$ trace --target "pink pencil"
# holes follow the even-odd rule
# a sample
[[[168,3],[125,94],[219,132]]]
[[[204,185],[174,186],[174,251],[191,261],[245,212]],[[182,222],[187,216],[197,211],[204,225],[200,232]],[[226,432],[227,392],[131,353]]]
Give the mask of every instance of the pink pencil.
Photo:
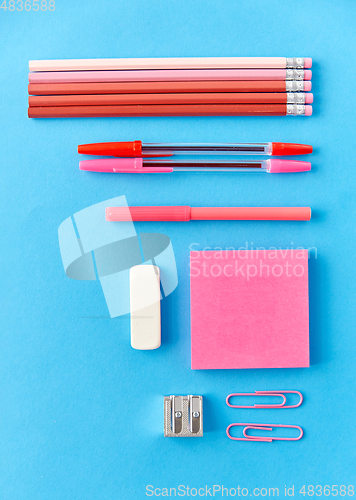
[[[91,59],[44,60],[30,61],[29,66],[30,71],[70,71],[103,70],[172,69],[222,68],[242,68],[246,69],[269,68],[273,69],[280,68],[293,68],[298,69],[311,68],[312,64],[312,58],[261,57],[175,57],[171,58],[125,58]]]
[[[117,71],[67,71],[29,73],[29,83],[60,83],[91,82],[156,81],[172,81],[239,80],[281,81],[286,80],[311,80],[312,74],[311,70],[281,69],[209,69],[188,70],[167,70]]]

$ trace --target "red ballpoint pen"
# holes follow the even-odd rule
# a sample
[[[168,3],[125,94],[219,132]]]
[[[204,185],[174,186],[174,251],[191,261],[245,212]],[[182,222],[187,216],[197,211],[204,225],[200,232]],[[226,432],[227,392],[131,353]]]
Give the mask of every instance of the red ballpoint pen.
[[[272,156],[312,154],[313,148],[309,145],[277,142],[255,143],[215,143],[217,144],[191,143],[182,144],[176,143],[144,143],[141,141],[133,141],[129,142],[110,142],[78,145],[78,153],[90,155],[95,155],[119,157],[148,157],[186,155],[264,155]]]

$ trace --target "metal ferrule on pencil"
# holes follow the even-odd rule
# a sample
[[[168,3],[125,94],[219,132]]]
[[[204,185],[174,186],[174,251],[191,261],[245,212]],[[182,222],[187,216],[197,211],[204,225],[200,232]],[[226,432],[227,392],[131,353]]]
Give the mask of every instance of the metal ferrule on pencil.
[[[287,107],[286,114],[287,115],[291,115],[296,116],[305,115],[306,113],[306,106],[301,104],[287,104],[286,109]]]
[[[305,79],[305,73],[304,69],[286,69],[286,80],[296,80],[301,81]]]
[[[305,66],[305,58],[286,58],[286,68],[299,69],[303,69]]]
[[[285,82],[286,90],[286,92],[303,92],[305,89],[305,83],[304,81],[294,80],[289,80]]]
[[[306,100],[306,94],[304,93],[300,93],[290,92],[292,93],[287,93],[287,104],[305,104]]]

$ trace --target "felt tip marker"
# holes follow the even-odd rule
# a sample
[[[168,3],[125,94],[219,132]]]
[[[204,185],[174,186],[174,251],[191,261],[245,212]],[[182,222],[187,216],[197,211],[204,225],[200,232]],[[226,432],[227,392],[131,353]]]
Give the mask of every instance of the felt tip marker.
[[[138,140],[127,142],[108,142],[78,145],[78,154],[120,157],[148,157],[186,155],[261,155],[275,156],[298,155],[310,154],[313,150],[313,146],[302,144],[275,142],[255,143],[146,143]]]
[[[228,173],[239,172],[290,173],[303,172],[311,170],[311,163],[302,161],[271,159],[260,161],[251,160],[239,161],[233,159],[223,160],[210,158],[204,159],[196,159],[192,160],[184,157],[180,158],[163,159],[129,158],[101,159],[97,160],[86,160],[79,163],[80,170],[105,173],[161,173],[184,172],[230,172]]]
[[[309,221],[311,217],[311,211],[310,207],[200,207],[178,206],[138,206],[134,207],[107,207],[105,213],[106,217],[106,221],[114,222],[119,221],[179,221],[202,220],[264,220]]]

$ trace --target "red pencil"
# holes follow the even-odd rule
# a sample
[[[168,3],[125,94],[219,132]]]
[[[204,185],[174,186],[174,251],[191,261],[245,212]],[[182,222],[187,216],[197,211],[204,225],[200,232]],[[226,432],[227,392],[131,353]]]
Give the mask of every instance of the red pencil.
[[[96,106],[131,105],[196,104],[229,104],[238,103],[242,104],[251,103],[258,103],[299,104],[312,103],[312,94],[298,93],[226,93],[186,93],[164,94],[128,94],[88,95],[42,96],[29,96],[29,106]]]
[[[284,116],[288,114],[306,115],[310,116],[312,113],[312,106],[277,104],[207,104],[203,105],[199,104],[182,104],[180,105],[139,105],[107,106],[68,106],[46,107],[28,107],[28,116],[32,118],[81,117],[132,117],[161,116]]]
[[[158,93],[213,92],[278,92],[311,91],[311,81],[188,81],[183,82],[144,82],[88,83],[30,84],[28,86],[28,91],[29,95],[64,95],[87,94],[113,94]]]

